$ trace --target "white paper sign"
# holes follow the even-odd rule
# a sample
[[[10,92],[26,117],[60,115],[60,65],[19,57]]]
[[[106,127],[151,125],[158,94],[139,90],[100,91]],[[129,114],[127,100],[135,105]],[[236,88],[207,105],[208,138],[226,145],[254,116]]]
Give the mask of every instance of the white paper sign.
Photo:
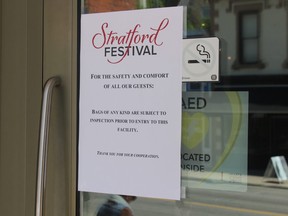
[[[79,190],[83,191],[175,199],[180,199],[180,175],[181,121],[182,31],[183,7],[178,7],[82,15],[81,24],[80,84],[79,119]]]

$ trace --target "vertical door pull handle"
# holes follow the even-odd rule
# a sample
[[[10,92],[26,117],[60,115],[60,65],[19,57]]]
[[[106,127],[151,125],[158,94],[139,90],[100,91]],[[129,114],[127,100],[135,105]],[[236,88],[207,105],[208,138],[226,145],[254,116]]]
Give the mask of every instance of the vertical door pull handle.
[[[37,179],[36,198],[36,216],[42,216],[43,214],[43,202],[45,194],[46,178],[47,153],[48,148],[49,128],[50,118],[52,99],[52,95],[54,87],[59,86],[61,82],[59,77],[51,77],[45,84],[42,99],[42,105],[41,116],[39,140],[38,161]]]

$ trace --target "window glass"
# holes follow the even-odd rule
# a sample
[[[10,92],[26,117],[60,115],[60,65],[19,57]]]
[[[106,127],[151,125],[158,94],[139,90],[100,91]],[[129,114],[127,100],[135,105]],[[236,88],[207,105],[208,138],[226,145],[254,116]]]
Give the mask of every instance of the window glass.
[[[242,17],[242,37],[245,38],[249,38],[254,37],[254,38],[258,36],[257,34],[258,30],[257,19],[257,14],[243,14]]]
[[[195,112],[183,110],[182,141],[182,197],[180,201],[174,201],[139,197],[130,204],[135,215],[191,215],[195,216],[208,215],[242,215],[249,216],[256,215],[281,216],[288,215],[287,203],[288,175],[288,136],[286,130],[288,122],[288,101],[287,97],[288,87],[288,4],[284,1],[267,0],[263,1],[231,0],[134,0],[81,0],[82,14],[177,6],[184,6],[184,29],[183,38],[192,38],[218,37],[221,45],[220,60],[220,81],[216,83],[202,82],[183,83],[184,102],[195,105],[204,106],[203,98],[215,108],[206,112]],[[112,196],[106,205],[128,197],[119,197],[114,195],[84,192],[79,192],[79,216],[97,215],[100,206]],[[204,166],[211,170],[208,176],[201,172]],[[230,111],[226,110],[225,104],[229,104]],[[208,182],[202,183],[207,180],[214,182],[212,186]],[[201,141],[201,146],[197,144],[197,139]],[[197,155],[190,150],[197,150]]]
[[[241,34],[240,46],[242,46],[240,53],[241,57],[241,63],[246,64],[253,63],[257,63],[258,61],[258,20],[257,13],[245,14],[245,13],[240,16],[241,22],[240,34]]]
[[[256,63],[258,59],[258,40],[256,39],[244,39],[242,45],[243,45],[242,49],[243,49],[242,55],[243,63]]]

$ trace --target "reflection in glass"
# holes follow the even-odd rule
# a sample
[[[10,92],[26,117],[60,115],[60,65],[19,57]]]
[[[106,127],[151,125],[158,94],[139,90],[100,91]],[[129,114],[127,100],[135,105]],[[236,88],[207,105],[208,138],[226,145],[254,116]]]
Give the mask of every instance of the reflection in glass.
[[[267,0],[263,1],[231,0],[130,0],[82,0],[84,13],[92,13],[174,6],[180,5],[184,6],[184,25],[186,32],[183,37],[191,38],[217,36],[221,42],[221,52],[220,83],[190,83],[186,85],[187,91],[195,92],[228,91],[240,92],[244,91],[249,93],[248,133],[248,166],[247,180],[247,192],[225,191],[190,187],[183,187],[181,201],[174,201],[158,200],[139,197],[136,202],[130,203],[135,215],[186,215],[206,215],[277,215],[282,216],[287,215],[288,211],[286,206],[288,202],[287,193],[288,184],[286,180],[280,184],[275,176],[270,176],[268,181],[263,175],[272,156],[283,156],[288,161],[288,137],[287,133],[288,115],[288,102],[287,98],[288,86],[288,5],[286,1]],[[226,124],[227,118],[226,114],[215,113],[211,115],[208,127],[214,132],[208,133],[203,142],[203,147],[207,152],[212,149],[216,155],[224,148],[224,140],[231,128]],[[100,205],[106,201],[110,195],[80,192],[80,216],[94,215]],[[195,134],[206,134],[205,126],[207,122],[204,116],[197,122],[198,128],[194,126],[187,129],[189,133],[194,133],[193,141],[196,141]],[[241,177],[237,174],[229,176],[216,171],[220,178],[233,182],[241,181]],[[241,160],[243,153],[240,149],[234,152],[234,156]],[[182,181],[189,181],[188,176],[183,176]],[[211,153],[210,161],[215,159]],[[235,167],[231,162],[231,171]],[[191,177],[195,177],[195,172]]]

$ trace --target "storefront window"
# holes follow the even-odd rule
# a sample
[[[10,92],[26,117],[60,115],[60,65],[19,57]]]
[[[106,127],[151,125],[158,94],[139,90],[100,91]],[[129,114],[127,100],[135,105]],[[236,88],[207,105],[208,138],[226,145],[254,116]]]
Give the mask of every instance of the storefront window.
[[[283,216],[288,214],[287,204],[288,174],[287,162],[288,158],[288,136],[285,128],[288,123],[288,102],[286,95],[288,91],[288,71],[287,67],[288,51],[288,5],[286,1],[266,0],[253,1],[241,0],[221,0],[217,1],[209,0],[121,0],[117,1],[109,0],[81,0],[82,14],[122,11],[177,6],[183,6],[184,25],[183,39],[217,37],[220,41],[220,55],[219,82],[192,82],[183,84],[182,113],[182,140],[181,161],[182,175],[181,180],[182,188],[181,201],[174,201],[139,197],[130,204],[135,215],[247,215],[269,215]],[[79,216],[97,215],[99,208],[107,199],[111,195],[89,192],[79,192]],[[196,113],[194,107],[200,108]],[[206,107],[207,104],[211,105],[211,109]]]

